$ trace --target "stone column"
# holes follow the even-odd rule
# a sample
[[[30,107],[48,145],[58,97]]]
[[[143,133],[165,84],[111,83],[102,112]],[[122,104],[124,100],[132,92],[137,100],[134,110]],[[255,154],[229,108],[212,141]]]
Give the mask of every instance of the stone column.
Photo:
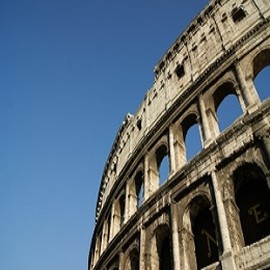
[[[173,126],[170,126],[169,129],[169,150],[170,162],[170,166],[171,174],[174,174],[176,169],[175,158],[174,140],[174,130]]]
[[[268,169],[270,166],[270,139],[269,135],[265,135],[267,136],[262,136],[261,139],[262,150],[265,161],[266,165],[267,163]]]
[[[101,247],[101,238],[100,240],[101,236],[99,234],[96,239],[95,248],[94,263],[94,264],[98,264],[97,263],[100,257],[101,249],[100,251]]]
[[[203,139],[203,145],[206,146],[208,144],[212,137],[211,134],[211,132],[208,120],[206,113],[204,101],[202,97],[202,95],[200,95],[198,100],[199,106],[199,110],[201,118],[202,127]]]
[[[184,139],[183,134],[182,126],[178,127],[180,128],[176,128],[176,131],[174,135],[174,142],[175,160],[175,164],[176,170],[177,170],[183,166],[184,166],[187,160],[186,159],[186,148]]]
[[[120,217],[118,212],[116,208],[116,203],[117,205],[118,201],[114,201],[112,205],[112,211],[111,228],[111,234],[110,239],[111,239],[117,234],[120,229]]]
[[[129,195],[129,208],[130,206],[129,213],[129,218],[136,212],[137,208],[137,199],[136,195],[132,194],[134,193],[132,191]]]
[[[146,249],[145,245],[146,241],[146,233],[144,228],[142,227],[141,226],[140,235],[140,251],[139,258],[140,256],[139,260],[140,262],[139,269],[144,270],[146,269]]]
[[[107,221],[105,220],[103,224],[102,232],[101,241],[101,255],[106,248],[106,240],[107,236],[106,232],[107,228]]]
[[[221,232],[221,237],[223,245],[223,252],[221,262],[225,269],[230,269],[232,270],[237,269],[236,266],[234,259],[232,247],[230,237],[229,229],[224,206],[221,192],[217,177],[216,178],[216,173],[214,170],[211,174],[212,181],[213,187],[216,203],[218,217],[220,230]]]
[[[213,139],[217,137],[220,133],[218,122],[217,116],[214,107],[210,108],[207,108],[206,114],[207,112],[207,117],[209,125],[209,129],[211,130],[211,138]]]
[[[150,155],[148,153],[145,155],[144,166],[144,173],[145,177],[144,181],[145,187],[145,200],[147,200],[151,195],[158,187],[158,175],[156,171],[153,167],[153,160],[151,165]]]
[[[238,81],[240,85],[240,89],[242,94],[243,99],[245,103],[246,109],[249,112],[251,112],[255,110],[256,108],[256,106],[260,101],[258,94],[254,86],[251,76],[250,76],[246,79],[244,76],[243,72],[239,63],[238,61],[235,65],[235,68]]]
[[[180,234],[181,232],[181,242],[182,254],[181,252],[183,262],[182,263],[183,269],[195,269],[197,268],[196,263],[195,251],[194,236],[190,229],[186,228],[182,228]]]
[[[114,236],[114,222],[113,224],[114,220],[114,216],[115,208],[114,203],[113,201],[111,209],[110,224],[109,240],[110,242],[111,240]]]
[[[129,179],[126,184],[125,197],[125,218],[124,222],[125,224],[130,217],[131,215],[131,210],[130,193],[130,184],[131,180]]]
[[[124,265],[124,255],[122,250],[119,254],[119,258],[118,267],[119,270],[125,270]]]
[[[240,104],[242,110],[244,114],[247,112],[247,108],[245,104],[245,102],[242,95],[241,90],[239,86],[240,85],[238,85],[235,90]]]
[[[172,203],[171,207],[171,211],[172,229],[172,240],[173,254],[174,270],[180,270],[180,254],[179,237],[178,231],[177,216],[178,218],[177,212],[177,208],[175,204],[176,203]]]
[[[149,167],[149,155],[150,154],[146,153],[144,159],[144,190],[145,194],[144,195],[144,199],[147,200],[150,195],[150,181],[148,173]]]

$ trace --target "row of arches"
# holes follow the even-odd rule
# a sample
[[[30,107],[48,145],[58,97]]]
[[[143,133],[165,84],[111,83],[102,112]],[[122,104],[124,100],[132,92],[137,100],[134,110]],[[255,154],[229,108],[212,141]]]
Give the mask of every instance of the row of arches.
[[[224,77],[222,83],[209,89],[196,98],[195,102],[191,104],[187,110],[181,113],[181,117],[174,122],[156,144],[151,148],[138,165],[136,171],[130,175],[124,187],[124,189],[114,200],[103,225],[96,242],[95,261],[97,261],[101,254],[106,248],[111,239],[114,237],[124,224],[156,190],[166,182],[171,174],[179,170],[182,166],[211,141],[212,141],[225,129],[229,126],[241,115],[247,112],[251,106],[260,102],[256,97],[260,97],[262,101],[269,96],[270,56],[270,49],[266,49],[254,56],[252,74],[251,80],[255,80],[255,86],[249,82],[243,86],[243,75],[237,66],[234,70]],[[256,207],[249,212],[258,211]],[[239,83],[235,82],[239,79]]]
[[[175,252],[181,255],[182,260],[178,262],[174,259],[175,249],[171,222],[172,218],[161,218],[162,221],[155,226],[150,226],[145,230],[147,235],[145,246],[142,251],[139,245],[129,248],[122,257],[122,263],[118,261],[117,266],[112,269],[139,270],[142,265],[142,257],[146,259],[145,263],[152,269],[157,269],[161,270],[174,269],[175,263],[179,263],[186,269],[200,269],[213,264],[219,265],[223,249],[223,245],[220,234],[219,223],[216,211],[215,201],[211,196],[210,186],[208,191],[202,188],[196,195],[190,197],[183,212],[182,219],[177,221],[177,231],[179,235],[178,239],[180,248]],[[269,184],[263,171],[256,163],[244,163],[235,170],[232,175],[231,185],[233,186],[233,195],[236,204],[240,222],[240,229],[243,240],[243,246],[250,245],[270,235],[270,193]],[[211,179],[204,180],[210,185]],[[170,215],[168,210],[167,216]]]

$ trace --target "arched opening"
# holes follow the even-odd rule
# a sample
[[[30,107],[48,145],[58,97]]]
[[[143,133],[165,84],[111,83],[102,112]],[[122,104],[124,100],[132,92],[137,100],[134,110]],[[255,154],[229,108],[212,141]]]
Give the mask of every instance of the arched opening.
[[[162,245],[160,251],[159,258],[160,256],[160,265],[159,269],[162,270],[172,269],[171,266],[172,264],[171,259],[171,255],[170,238],[168,234],[164,240],[163,239]]]
[[[133,249],[130,254],[130,259],[129,257],[130,263],[130,270],[139,270],[140,265],[139,260],[139,251],[137,249]]]
[[[269,97],[270,89],[270,79],[269,81],[270,75],[270,66],[267,66],[257,75],[254,81],[255,86],[261,100],[262,101],[268,98]]]
[[[169,172],[169,159],[167,154],[163,159],[159,167],[159,183],[160,187],[168,178]]]
[[[113,222],[111,227],[112,231],[112,237],[114,237],[120,230],[124,223],[125,219],[125,193],[122,193],[114,203],[114,211],[112,215],[113,219]]]
[[[233,177],[235,193],[235,200],[240,212],[239,212],[242,229],[245,245],[249,245],[260,240],[270,234],[270,191],[268,186],[266,180],[265,176],[261,169],[256,165],[252,164],[245,164],[240,167],[233,173]]]
[[[224,130],[232,124],[238,117],[242,115],[242,111],[237,97],[233,94],[229,94],[229,95],[225,97],[217,109],[217,114],[219,127],[220,131]]]
[[[242,6],[238,7],[236,7],[232,10],[231,15],[234,22],[237,23],[243,20],[246,16],[247,15],[245,10],[244,10]]]
[[[238,117],[242,115],[243,112],[240,105],[235,89],[232,83],[230,82],[226,82],[219,87],[213,95],[216,114],[219,128],[220,131],[222,131],[226,128],[230,126]]]
[[[191,127],[190,127],[187,133],[185,141],[186,147],[186,154],[187,160],[191,160],[196,154],[200,152],[202,148],[201,143],[200,135],[199,130],[199,125],[197,124],[195,124]]]
[[[125,219],[125,196],[124,194],[122,195],[121,196],[119,200],[120,212],[120,227],[122,227],[124,223]]]
[[[105,269],[112,270],[119,270],[119,255],[116,255],[108,265]]]
[[[184,140],[185,141],[186,153],[186,159],[189,160],[193,158],[197,153],[201,151],[202,147],[200,133],[199,126],[197,122],[197,115],[193,114],[185,118],[185,119],[182,124]]]
[[[161,145],[156,152],[156,158],[157,166],[159,174],[159,185],[161,186],[168,178],[169,173],[170,169],[169,159],[168,154],[167,146],[165,145]]]
[[[127,193],[128,191],[127,197],[126,208],[127,206],[126,213],[126,220],[130,218],[131,216],[135,214],[139,207],[142,205],[144,197],[144,177],[143,172],[141,167],[140,169],[133,174],[130,178],[130,181],[127,182]]]
[[[136,191],[137,205],[137,209],[142,205],[143,201],[144,192],[143,177],[143,173],[144,172],[140,171],[136,174],[135,179],[135,187]]]
[[[171,238],[169,228],[165,225],[163,225],[159,227],[156,232],[156,243],[159,260],[159,270],[163,270],[172,269],[172,255]]]
[[[218,247],[218,243],[216,237],[215,228],[213,220],[211,210],[207,207],[202,207],[199,211],[193,222],[193,230],[195,246],[196,253],[196,257],[198,269],[200,269],[215,262],[219,260]]]
[[[269,78],[270,74],[270,49],[266,49],[261,52],[254,58],[253,63],[253,71],[254,83],[259,96],[261,100],[262,101],[269,97],[270,85],[269,81],[270,82]]]
[[[184,238],[188,249],[195,250],[195,254],[191,254],[189,250],[185,251],[189,253],[188,263],[191,269],[200,269],[207,266],[219,261],[219,249],[218,242],[217,233],[212,212],[210,209],[211,207],[209,200],[203,196],[197,196],[190,204],[188,213],[190,214],[184,216],[184,225],[185,229],[189,232]],[[194,236],[191,242],[190,240],[190,235]]]

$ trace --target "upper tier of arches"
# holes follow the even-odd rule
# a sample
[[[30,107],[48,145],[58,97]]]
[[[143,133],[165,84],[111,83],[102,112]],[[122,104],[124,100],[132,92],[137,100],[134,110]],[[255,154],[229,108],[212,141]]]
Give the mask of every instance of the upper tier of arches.
[[[96,212],[97,219],[108,197],[114,196],[111,191],[117,192],[117,186],[122,182],[128,181],[124,175],[129,174],[139,166],[143,167],[142,175],[146,176],[145,167],[147,162],[151,169],[148,173],[148,178],[153,179],[151,189],[141,180],[139,192],[141,197],[136,204],[140,205],[159,185],[159,179],[164,169],[159,171],[161,165],[167,168],[168,177],[182,167],[197,153],[215,140],[224,129],[232,124],[237,118],[252,111],[260,102],[260,96],[266,97],[268,96],[257,91],[254,82],[269,65],[270,44],[250,44],[247,50],[252,50],[252,46],[257,48],[248,55],[241,49],[244,43],[248,43],[252,33],[260,32],[267,17],[270,13],[269,8],[263,0],[259,8],[253,1],[239,1],[221,0],[211,2],[196,18],[189,28],[180,36],[158,64],[159,69],[155,68],[156,76],[154,85],[147,93],[143,102],[135,115],[128,114],[117,135],[105,167],[100,187]],[[189,134],[193,128],[198,136],[197,149],[193,150],[189,143]],[[201,54],[208,54],[211,47],[211,54],[200,64],[201,55],[191,48],[194,41]],[[233,11],[245,12],[246,16],[240,16],[239,21],[232,16]],[[238,49],[239,53],[239,60],[233,62],[229,60]],[[205,45],[198,44],[201,36],[205,37]],[[224,124],[221,115],[226,115]],[[226,99],[230,101],[229,105],[225,105]],[[138,197],[138,187],[136,187],[136,197]],[[236,116],[229,113],[237,111]],[[208,31],[209,35],[202,35]],[[163,176],[162,182],[167,179]],[[236,108],[232,110],[231,104]],[[149,161],[145,161],[147,155]],[[218,70],[220,66],[222,73]]]

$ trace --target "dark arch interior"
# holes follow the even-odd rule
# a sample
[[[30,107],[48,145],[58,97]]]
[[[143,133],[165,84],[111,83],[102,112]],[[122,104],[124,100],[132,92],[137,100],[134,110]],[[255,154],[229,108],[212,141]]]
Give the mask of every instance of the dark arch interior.
[[[262,171],[258,166],[251,164],[245,164],[237,169],[234,173],[233,176],[235,192],[235,197],[236,203],[240,211],[240,217],[244,239],[245,241],[245,245],[249,245],[260,240],[270,234],[270,191],[268,186],[264,175]]]
[[[139,270],[139,251],[137,249],[133,249],[130,254],[130,260],[131,270]]]
[[[135,185],[137,201],[137,208],[141,206],[143,199],[144,192],[143,179],[143,173],[144,172],[140,171],[136,174],[135,179]]]
[[[122,195],[121,196],[119,200],[120,210],[120,226],[122,226],[124,222],[125,208],[125,195],[124,194]]]
[[[170,232],[167,226],[164,225],[159,227],[156,232],[156,239],[157,247],[159,258],[159,270],[165,270],[172,269],[172,252],[171,241]]]
[[[202,268],[215,262],[219,260],[218,241],[216,235],[216,231],[215,226],[213,220],[212,213],[209,208],[205,205],[199,209],[197,215],[194,217],[192,227],[196,252],[196,257],[197,265],[198,269]]]

